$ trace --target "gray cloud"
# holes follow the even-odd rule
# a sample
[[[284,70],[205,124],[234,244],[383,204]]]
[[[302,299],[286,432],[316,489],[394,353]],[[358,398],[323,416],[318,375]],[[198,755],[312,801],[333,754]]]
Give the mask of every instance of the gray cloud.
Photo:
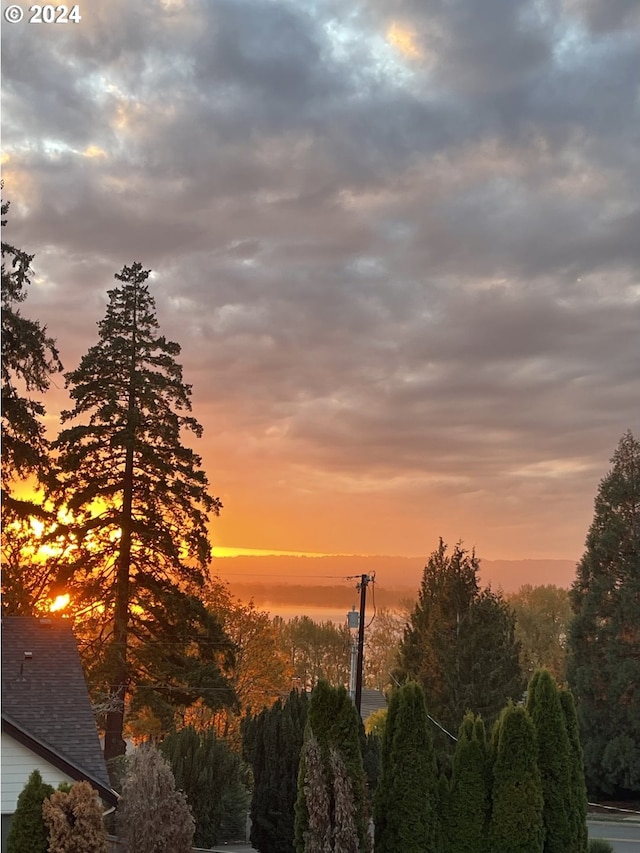
[[[392,494],[399,505],[421,513],[436,498],[473,529],[473,507],[497,541],[504,526],[534,549],[539,525],[556,524],[548,539],[561,549],[582,542],[585,507],[620,433],[637,423],[637,363],[639,190],[637,16],[632,3],[589,0],[398,3],[392,9],[374,0],[347,9],[336,3],[146,2],[94,2],[77,28],[3,28],[3,121],[6,193],[12,200],[11,239],[36,254],[37,279],[29,303],[58,338],[68,368],[91,343],[115,271],[136,259],[156,272],[152,283],[164,332],[182,342],[185,371],[210,426],[213,482],[219,464],[231,494],[250,488],[239,472],[234,481],[234,431],[248,454],[264,460],[265,482],[277,464],[294,483],[305,481],[320,500],[332,475],[348,491]]]

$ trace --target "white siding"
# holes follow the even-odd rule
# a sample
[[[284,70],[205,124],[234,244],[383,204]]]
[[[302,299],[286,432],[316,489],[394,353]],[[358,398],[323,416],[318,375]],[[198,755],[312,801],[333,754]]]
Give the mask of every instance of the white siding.
[[[33,770],[38,769],[44,781],[56,788],[62,782],[74,783],[73,779],[34,753],[3,731],[1,737],[1,754],[0,758],[1,780],[1,813],[6,814],[12,814],[15,810],[18,797]]]

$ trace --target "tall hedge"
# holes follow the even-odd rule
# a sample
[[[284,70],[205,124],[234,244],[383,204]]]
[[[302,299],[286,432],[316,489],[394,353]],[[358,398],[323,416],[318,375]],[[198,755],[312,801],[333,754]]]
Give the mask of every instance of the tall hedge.
[[[186,727],[169,735],[160,746],[160,751],[170,763],[177,788],[185,793],[195,821],[194,845],[200,847],[210,847],[222,840],[236,840],[244,837],[249,797],[246,781],[247,769],[238,755],[231,750],[226,742],[218,738],[213,730],[198,732],[192,727]]]
[[[536,734],[533,723],[525,708],[511,704],[502,711],[495,739],[495,760],[493,766],[492,805],[489,832],[489,847],[492,853],[543,853],[544,843],[543,805],[542,785],[537,762]]]
[[[251,764],[254,780],[253,793],[251,803],[251,841],[254,847],[262,853],[294,853],[294,820],[299,764],[307,716],[308,700],[306,693],[292,691],[284,703],[279,699],[270,709],[265,709],[255,716],[246,716],[242,724],[243,748],[245,759]]]
[[[443,839],[446,853],[483,853],[487,848],[486,834],[488,829],[490,794],[487,770],[488,761],[485,728],[481,719],[476,719],[472,713],[467,713],[460,728],[453,759],[453,767],[446,814],[444,817],[446,828]]]
[[[435,759],[423,688],[415,682],[409,682],[396,690],[391,697],[382,745],[382,768],[374,800],[375,846],[376,853],[437,853],[439,840],[438,813],[439,793]]]
[[[48,831],[43,816],[43,803],[54,791],[53,787],[43,782],[41,775],[38,770],[34,770],[30,775],[18,798],[16,810],[13,816],[8,840],[7,853],[48,853]]]
[[[548,670],[542,669],[532,679],[528,692],[527,708],[536,731],[538,767],[540,771],[544,804],[543,815],[545,830],[544,853],[573,853],[570,813],[571,807],[569,792],[571,787],[570,748],[565,717],[555,679]]]
[[[571,843],[568,849],[571,853],[587,853],[588,848],[587,817],[587,792],[585,780],[582,745],[580,740],[578,719],[572,693],[567,689],[561,689],[560,694],[560,700],[565,719],[570,748],[570,790],[567,797],[570,802]]]

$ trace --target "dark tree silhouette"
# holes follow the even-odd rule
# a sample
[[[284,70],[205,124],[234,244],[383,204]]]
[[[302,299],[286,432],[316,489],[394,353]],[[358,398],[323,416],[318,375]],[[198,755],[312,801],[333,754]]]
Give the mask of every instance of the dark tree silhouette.
[[[214,708],[233,696],[220,667],[229,662],[231,645],[216,617],[206,610],[200,598],[211,553],[207,533],[207,513],[218,513],[222,504],[207,493],[208,483],[198,455],[180,441],[183,429],[200,436],[203,428],[191,415],[190,387],[183,382],[181,366],[176,361],[181,346],[159,335],[154,302],[146,283],[149,273],[137,262],[114,276],[121,284],[110,291],[105,318],[98,323],[98,341],[65,378],[75,407],[62,414],[63,423],[75,422],[62,431],[56,441],[62,486],[59,497],[74,518],[67,531],[79,544],[67,567],[68,582],[101,606],[85,659],[92,682],[106,685],[105,758],[112,758],[124,752],[123,727],[126,697],[135,679],[132,707],[150,706],[166,727],[171,723],[170,704],[188,705],[200,696]]]

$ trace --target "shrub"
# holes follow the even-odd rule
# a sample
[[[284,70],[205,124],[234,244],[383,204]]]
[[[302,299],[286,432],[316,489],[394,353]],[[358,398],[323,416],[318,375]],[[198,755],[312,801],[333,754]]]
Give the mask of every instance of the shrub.
[[[544,853],[581,853],[577,829],[571,811],[574,804],[572,796],[571,750],[567,729],[567,724],[556,683],[550,671],[542,669],[533,676],[528,690],[527,707],[536,731],[538,767],[540,771],[544,804],[543,815],[545,830]]]
[[[423,688],[418,683],[410,682],[397,689],[391,696],[382,746],[382,769],[374,800],[375,848],[378,853],[434,853],[438,845],[439,831],[437,810],[438,784],[432,738],[428,720]]]
[[[542,784],[538,767],[535,728],[526,710],[520,706],[508,705],[502,713],[498,730],[494,734],[495,760],[493,766],[492,810],[489,833],[491,853],[542,853],[544,840]]]
[[[486,848],[486,835],[489,812],[490,795],[487,770],[487,749],[485,729],[481,719],[468,712],[460,728],[453,760],[453,770],[448,798],[448,807],[444,816],[446,827],[444,842],[447,853],[482,853]]]
[[[131,757],[117,813],[117,821],[120,838],[124,845],[122,853],[191,853],[195,824],[184,793],[175,790],[175,780],[168,762],[153,746],[147,744],[137,749]]]
[[[248,791],[245,785],[246,769],[238,755],[231,750],[226,742],[218,738],[213,730],[198,732],[192,727],[186,727],[177,732],[170,734],[161,745],[160,750],[170,764],[177,787],[185,793],[195,821],[194,844],[199,847],[210,847],[222,840],[235,840],[244,836],[249,799]]]
[[[49,831],[49,853],[107,853],[107,841],[102,812],[102,805],[96,792],[88,782],[82,781],[72,785],[69,790],[57,790],[43,803],[43,816]]]
[[[607,841],[602,839],[590,839],[588,846],[588,853],[614,853],[614,849],[612,845]]]
[[[54,792],[54,788],[43,782],[41,775],[38,770],[33,770],[18,798],[16,810],[13,816],[10,832],[8,838],[7,853],[48,853],[48,832],[44,821],[42,809],[44,800]]]

